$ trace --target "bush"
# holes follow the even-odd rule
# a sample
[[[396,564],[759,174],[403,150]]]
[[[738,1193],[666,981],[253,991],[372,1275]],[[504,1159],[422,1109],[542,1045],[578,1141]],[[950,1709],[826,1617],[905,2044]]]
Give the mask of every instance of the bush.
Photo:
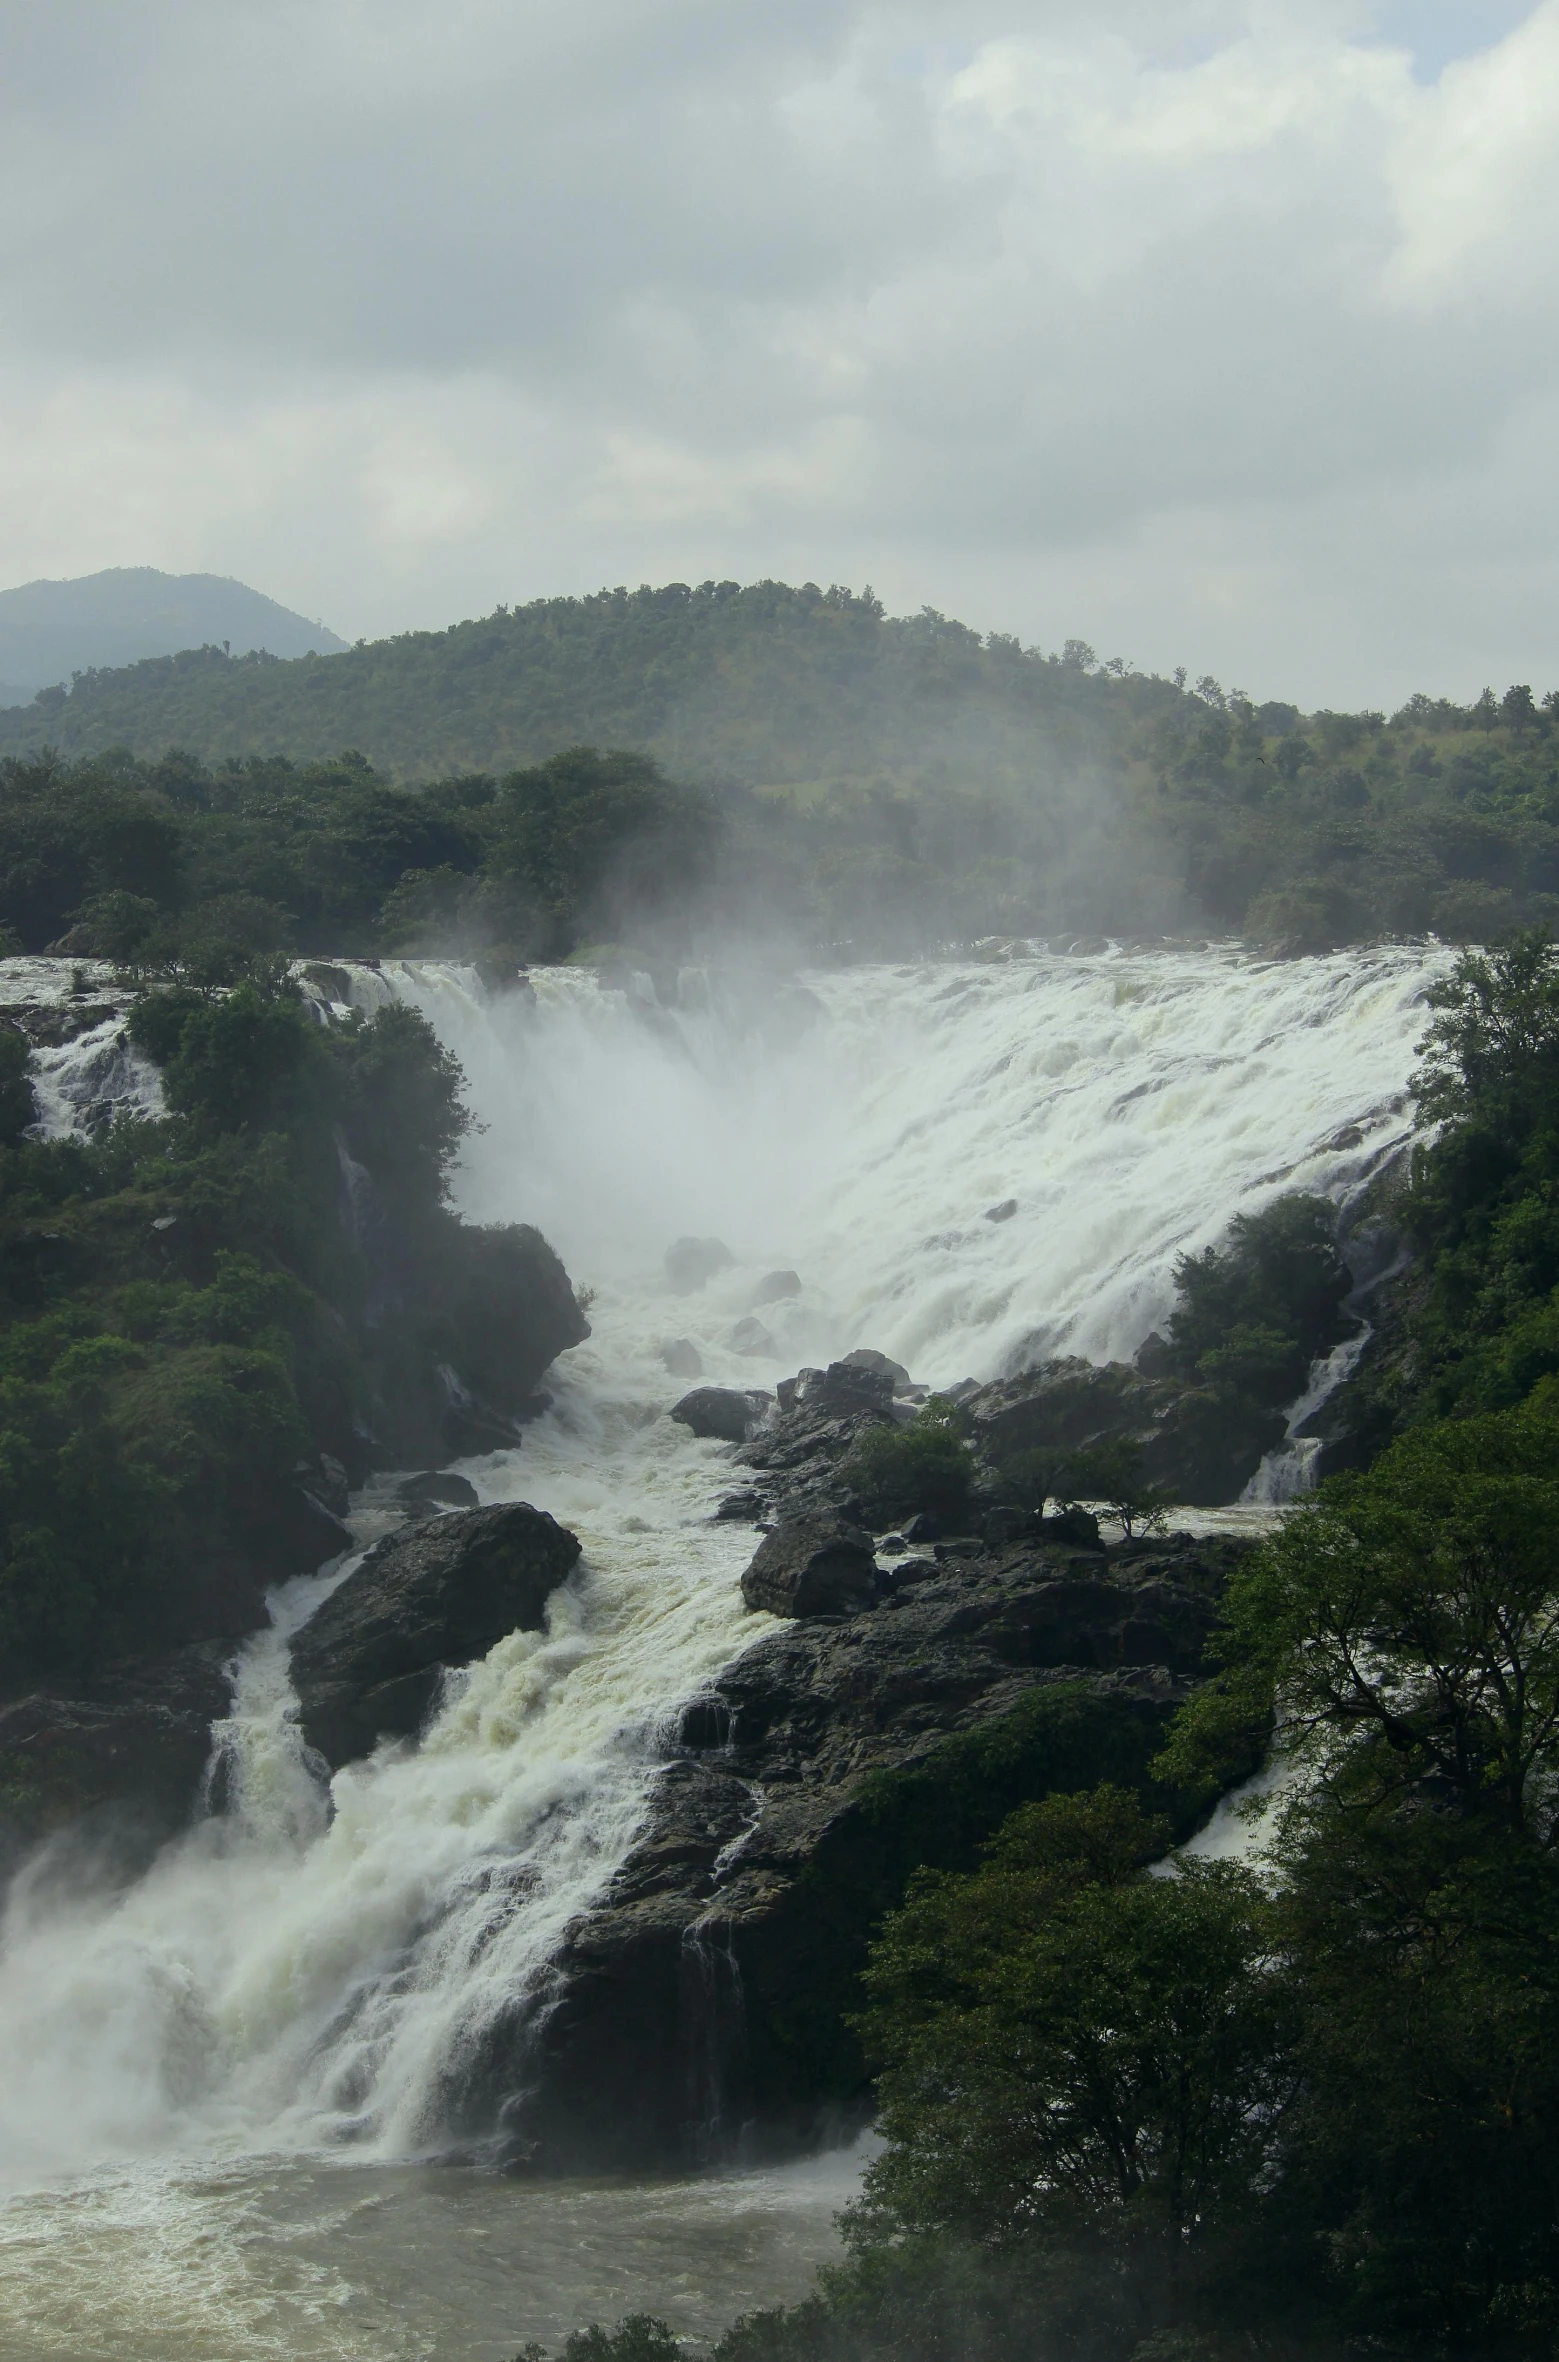
[[[935,1396],[922,1406],[910,1426],[870,1428],[858,1441],[843,1470],[873,1517],[886,1522],[926,1513],[951,1530],[961,1530],[969,1519],[977,1472],[975,1456],[962,1435],[958,1410]]]

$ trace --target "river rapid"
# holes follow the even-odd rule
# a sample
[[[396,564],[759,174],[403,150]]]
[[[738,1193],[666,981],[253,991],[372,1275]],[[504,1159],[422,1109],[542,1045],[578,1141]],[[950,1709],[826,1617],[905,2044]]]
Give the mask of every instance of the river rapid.
[[[1438,951],[1397,946],[1274,965],[1218,950],[1052,954],[766,977],[690,969],[675,979],[538,969],[526,989],[491,998],[468,970],[391,962],[338,977],[359,1007],[402,996],[422,1007],[465,1068],[475,1117],[456,1192],[470,1219],[535,1221],[592,1297],[592,1334],[548,1379],[555,1403],[516,1450],[461,1464],[484,1500],[530,1499],[579,1532],[585,1556],[540,1634],[514,1634],[455,1684],[425,1741],[344,1769],[328,1798],[303,1758],[292,1716],[286,1639],[342,1569],[283,1587],[272,1624],[237,1660],[221,1814],[198,1823],[132,1885],[68,1846],[46,1851],[15,1884],[0,1940],[0,2355],[248,2362],[250,2357],[505,2357],[589,2319],[647,2307],[691,2333],[802,2292],[861,2166],[858,2153],[690,2181],[576,2184],[508,2180],[449,2154],[446,2113],[463,2057],[517,1991],[545,1999],[548,1960],[568,1919],[599,1892],[631,1843],[673,1709],[770,1622],[744,1613],[736,1583],[753,1537],[708,1518],[729,1477],[727,1450],[673,1424],[666,1348],[692,1345],[707,1380],[758,1385],[868,1343],[933,1385],[1006,1373],[1055,1352],[1128,1356],[1170,1308],[1174,1259],[1285,1188],[1350,1199],[1409,1134],[1405,1089]],[[49,1054],[48,1120],[79,1121],[91,1055],[121,1103],[152,1086],[109,1060],[112,1028],[82,1050]],[[670,1293],[664,1249],[684,1233],[722,1238],[734,1262],[694,1296]],[[756,1305],[776,1270],[795,1271],[800,1293]],[[372,1487],[357,1509],[364,1544],[384,1525]]]

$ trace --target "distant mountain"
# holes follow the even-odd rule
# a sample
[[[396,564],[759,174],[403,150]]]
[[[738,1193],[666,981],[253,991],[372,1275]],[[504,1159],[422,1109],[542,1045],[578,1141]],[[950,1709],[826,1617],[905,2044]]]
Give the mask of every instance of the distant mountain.
[[[38,690],[94,668],[116,668],[206,645],[230,647],[235,653],[262,650],[281,658],[342,651],[346,644],[336,635],[234,579],[206,574],[174,575],[145,567],[111,569],[73,580],[38,580],[0,593],[0,699],[22,703]]]

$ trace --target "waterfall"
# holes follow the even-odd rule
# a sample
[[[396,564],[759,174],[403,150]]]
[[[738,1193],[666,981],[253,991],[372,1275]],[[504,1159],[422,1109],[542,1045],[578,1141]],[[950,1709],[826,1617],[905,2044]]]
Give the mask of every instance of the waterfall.
[[[1175,1256],[1217,1238],[1233,1214],[1300,1187],[1346,1202],[1408,1136],[1405,1085],[1439,953],[1398,946],[1275,965],[1220,952],[1130,952],[846,969],[786,981],[691,970],[652,981],[555,968],[496,998],[454,965],[337,963],[359,1007],[402,996],[422,1008],[465,1067],[475,1114],[456,1197],[470,1219],[535,1221],[594,1295],[592,1335],[548,1379],[555,1403],[517,1449],[462,1463],[484,1501],[527,1498],[579,1532],[585,1556],[539,1633],[515,1633],[455,1682],[421,1748],[390,1747],[325,1784],[297,1738],[286,1639],[332,1576],[284,1587],[271,1629],[242,1650],[213,1793],[225,1801],[125,1890],[47,1851],[14,1886],[0,1943],[0,2156],[14,2181],[38,2183],[106,2158],[353,2150],[381,2160],[435,2151],[461,2119],[468,2065],[494,2026],[547,2001],[549,1965],[569,1920],[599,1893],[633,1840],[667,1718],[770,1621],[743,1613],[737,1583],[752,1535],[708,1520],[729,1459],[667,1418],[690,1349],[707,1379],[758,1386],[861,1343],[882,1348],[932,1385],[1012,1371],[1048,1354],[1127,1355],[1170,1310]],[[734,1261],[696,1294],[673,1295],[663,1273],[666,1245],[684,1233],[721,1237]],[[687,1972],[710,1987],[709,2041],[719,2048],[722,1963],[715,1936]],[[800,1293],[761,1303],[765,1274],[796,1271]],[[71,1059],[94,1055],[83,1034],[52,1071],[61,1108]]]

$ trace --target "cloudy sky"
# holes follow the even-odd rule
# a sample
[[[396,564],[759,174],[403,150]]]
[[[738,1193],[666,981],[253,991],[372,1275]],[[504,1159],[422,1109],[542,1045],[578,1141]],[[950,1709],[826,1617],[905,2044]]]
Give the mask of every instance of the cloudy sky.
[[[0,584],[133,563],[235,574],[352,637],[445,621],[546,592],[707,575],[872,582],[895,611],[928,604],[1052,648],[1071,633],[1149,668],[1208,670],[1255,693],[1342,705],[1559,675],[1559,0],[393,0],[389,0],[0,0]]]

